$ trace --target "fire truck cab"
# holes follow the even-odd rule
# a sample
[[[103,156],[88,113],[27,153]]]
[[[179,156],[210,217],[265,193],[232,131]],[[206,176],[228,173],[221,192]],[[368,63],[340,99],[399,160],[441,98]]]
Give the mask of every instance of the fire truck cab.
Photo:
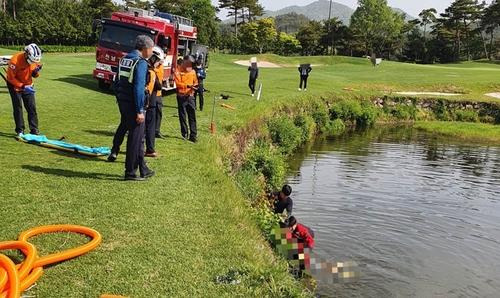
[[[177,60],[187,55],[196,55],[207,65],[207,53],[196,52],[197,28],[193,26],[192,20],[171,14],[157,11],[149,11],[131,8],[126,11],[113,13],[110,19],[100,19],[100,24],[101,30],[96,52],[96,66],[93,72],[94,78],[98,80],[99,87],[103,89],[108,89],[114,80],[117,73],[119,60],[134,48],[137,35],[145,35],[149,36],[154,40],[156,44],[164,50],[166,58],[164,62],[165,71],[163,80],[164,90],[168,90],[175,89],[175,84],[173,78],[173,72],[177,65]]]

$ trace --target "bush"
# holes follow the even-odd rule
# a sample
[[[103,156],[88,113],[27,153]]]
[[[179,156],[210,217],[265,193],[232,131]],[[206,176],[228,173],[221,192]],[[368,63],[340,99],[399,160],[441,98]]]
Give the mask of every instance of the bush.
[[[285,179],[286,171],[286,164],[283,156],[269,145],[263,141],[257,141],[251,149],[247,152],[246,160],[243,165],[243,170],[247,170],[256,173],[260,173],[265,177],[267,190],[279,189]]]
[[[448,110],[446,103],[443,99],[438,99],[433,109],[433,110],[437,120],[444,121],[448,121],[453,120]]]
[[[238,186],[243,195],[247,198],[254,202],[264,194],[265,184],[265,179],[261,174],[249,169],[242,169],[236,174],[235,179]]]
[[[328,109],[325,104],[322,104],[317,102],[313,104],[311,114],[312,117],[317,126],[317,127],[322,128],[326,126],[330,120],[330,117]]]
[[[343,120],[339,119],[334,119],[336,120],[331,121],[324,127],[322,131],[325,135],[330,136],[336,136],[341,134],[345,132],[346,128],[345,124],[344,124]]]
[[[301,141],[302,143],[306,142],[311,139],[314,135],[316,130],[316,124],[314,120],[311,116],[302,114],[297,116],[296,116],[294,120],[294,124],[299,128],[300,128],[302,132]]]
[[[286,155],[290,154],[302,143],[302,139],[303,133],[301,129],[295,126],[295,125],[291,118],[287,116],[283,116],[271,119],[268,123],[268,127],[271,138],[274,144],[279,146],[280,151]]]
[[[454,113],[454,120],[462,122],[479,122],[479,114],[474,110],[455,110]]]
[[[415,106],[411,105],[406,105],[402,104],[394,107],[394,108],[391,112],[391,113],[395,118],[403,120],[415,120],[417,115],[417,109]]]
[[[279,226],[280,220],[280,216],[274,213],[267,202],[262,199],[255,207],[255,216],[258,226],[262,230],[265,237],[270,243],[272,239],[273,230],[277,226]]]
[[[359,115],[356,121],[356,125],[360,126],[367,127],[374,125],[379,115],[379,111],[378,110],[372,103],[368,101],[364,101],[362,104],[362,111],[361,115]]]
[[[356,124],[357,120],[362,117],[363,112],[362,107],[359,101],[355,100],[340,100],[342,101],[335,102],[332,106],[330,110],[331,119],[341,119],[346,122],[351,122],[352,124]]]

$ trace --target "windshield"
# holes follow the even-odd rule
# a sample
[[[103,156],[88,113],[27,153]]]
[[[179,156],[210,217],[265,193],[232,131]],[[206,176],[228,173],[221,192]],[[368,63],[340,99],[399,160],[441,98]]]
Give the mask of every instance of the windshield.
[[[149,31],[145,31],[114,25],[108,24],[104,24],[101,33],[99,41],[99,45],[110,49],[119,50],[123,52],[129,52],[134,50],[136,37],[139,35],[146,35],[150,37],[154,40],[153,34]]]

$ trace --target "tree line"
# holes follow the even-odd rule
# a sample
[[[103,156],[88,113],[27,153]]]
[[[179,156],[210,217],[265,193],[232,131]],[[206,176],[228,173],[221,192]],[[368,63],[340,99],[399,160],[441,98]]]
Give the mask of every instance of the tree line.
[[[360,0],[348,26],[335,18],[319,22],[308,19],[304,16],[293,13],[270,18],[264,16],[264,9],[258,0],[219,0],[218,6],[213,6],[210,0],[157,0],[151,1],[127,0],[120,6],[109,0],[0,0],[0,44],[17,45],[32,42],[57,45],[95,45],[98,36],[92,30],[92,20],[110,16],[112,12],[129,7],[148,9],[154,8],[193,19],[199,31],[199,42],[212,48],[235,53],[260,53],[271,52],[283,55],[339,55],[362,56],[375,54],[386,59],[424,63],[445,62],[486,58],[491,59],[500,59],[500,0],[494,0],[489,4],[475,0],[456,0],[440,15],[434,8],[424,9],[415,20],[408,20],[406,16],[391,9],[385,0]],[[227,11],[230,22],[223,22],[216,17],[220,10]]]

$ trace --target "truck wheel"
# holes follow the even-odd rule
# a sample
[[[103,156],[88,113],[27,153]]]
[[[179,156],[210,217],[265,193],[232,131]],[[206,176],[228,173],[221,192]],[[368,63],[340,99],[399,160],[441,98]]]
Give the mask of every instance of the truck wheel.
[[[106,83],[107,82],[101,79],[98,80],[98,85],[101,90],[109,90],[110,88],[110,84]]]

